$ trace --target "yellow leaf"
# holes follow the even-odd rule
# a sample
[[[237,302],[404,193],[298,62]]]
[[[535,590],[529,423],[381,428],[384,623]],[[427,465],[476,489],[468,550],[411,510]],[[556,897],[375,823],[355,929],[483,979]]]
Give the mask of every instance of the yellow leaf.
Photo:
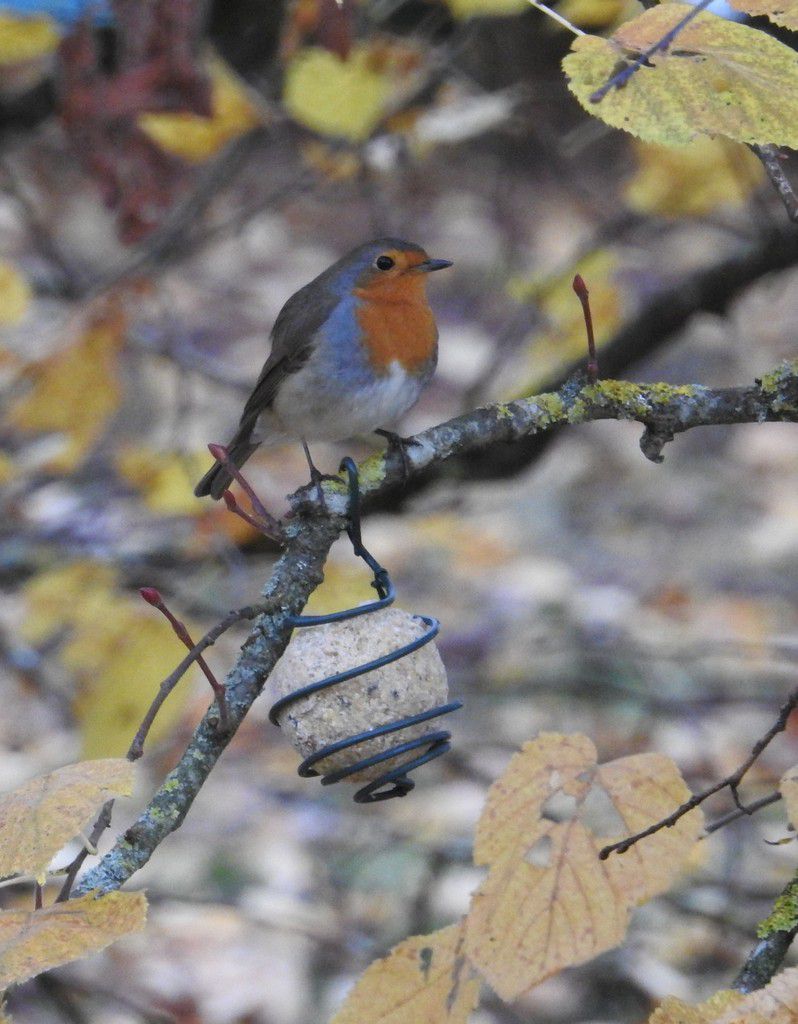
[[[138,598],[117,590],[117,574],[111,567],[91,562],[80,562],[40,575],[24,588],[29,611],[24,633],[29,642],[37,643],[65,631],[67,638],[59,654],[63,665],[75,676],[77,688],[74,710],[80,723],[83,739],[82,756],[88,759],[124,755],[163,678],[169,674],[183,656],[184,650],[165,619]],[[151,742],[158,742],[172,729],[181,716],[188,692],[184,681],[163,705],[150,734]]]
[[[453,1024],[465,1024],[478,999],[479,985],[462,952],[463,921],[430,934],[409,938],[395,947],[388,956],[371,964],[349,995],[343,1007],[334,1017],[330,1024]]]
[[[325,614],[365,602],[374,600],[374,590],[370,586],[370,581],[367,575],[363,573],[363,567],[348,561],[344,562],[330,560],[325,566],[324,581],[313,593],[306,606],[309,614]]]
[[[524,351],[520,367],[517,362],[513,367],[513,384],[506,397],[515,397],[534,391],[545,382],[550,381],[574,361],[587,358],[586,330],[581,305],[572,288],[573,275],[578,271],[584,279],[589,290],[596,345],[598,350],[613,337],[623,315],[621,296],[615,278],[618,267],[617,256],[606,250],[597,250],[564,273],[528,281],[517,280],[509,284],[510,294],[520,301],[535,301],[548,324],[547,328],[534,336]]]
[[[779,785],[779,790],[784,800],[785,804],[787,817],[790,823],[796,828],[798,821],[798,766],[794,766],[793,768],[784,773]]]
[[[764,179],[764,171],[759,161],[746,147],[728,140],[700,137],[683,147],[667,147],[637,141],[635,145],[639,168],[626,185],[625,194],[628,205],[637,210],[669,216],[704,216],[719,208],[742,205]]]
[[[67,565],[42,573],[28,581],[23,589],[28,613],[22,628],[23,637],[31,644],[40,644],[59,632],[101,619],[112,600],[119,573],[111,566],[100,562],[76,561]]]
[[[496,16],[516,14],[530,8],[527,0],[445,0],[454,16],[462,19],[481,16]]]
[[[48,17],[16,17],[9,14],[0,14],[0,66],[25,62],[53,52],[58,45],[60,37],[56,24]]]
[[[122,759],[108,759],[70,765],[34,779],[11,792],[0,795],[0,877],[19,873],[39,876],[43,874],[54,855],[82,829],[101,806],[111,797],[128,796],[132,792],[134,769],[132,763]]]
[[[798,30],[798,3],[794,0],[729,0],[732,7],[753,17],[765,16],[775,23],[792,31]]]
[[[555,8],[568,21],[581,27],[602,30],[606,30],[640,13],[640,6],[637,0],[562,0]]]
[[[393,91],[393,77],[374,66],[371,48],[365,45],[354,46],[345,62],[328,50],[317,47],[303,48],[291,61],[285,73],[283,102],[288,112],[300,123],[323,134],[343,137],[355,141],[365,140],[381,120],[388,100]]]
[[[626,854],[599,861],[598,854],[603,847],[660,819],[681,804],[690,795],[673,761],[659,754],[632,755],[598,767],[594,745],[582,735],[542,734],[513,758],[507,770],[492,786],[476,831],[475,862],[489,866],[489,875],[475,895],[467,918],[466,953],[502,999],[511,1000],[564,967],[580,963],[622,942],[631,908],[666,890],[689,857],[702,824],[701,812],[690,812],[675,825],[641,841]]]
[[[167,623],[154,610],[144,607],[140,610],[127,604],[113,613],[113,621],[103,620],[94,631],[86,629],[65,648],[63,655],[64,664],[77,673],[78,693],[74,703],[74,711],[81,725],[83,758],[124,755],[162,681],[183,658],[185,651]],[[162,707],[149,734],[149,743],[156,743],[166,736],[181,718],[188,693],[185,679]]]
[[[686,4],[662,3],[623,25],[608,39],[588,35],[577,38],[562,64],[571,90],[589,113],[646,141],[669,145],[683,145],[702,133],[725,135],[740,142],[762,144],[770,143],[798,148],[798,53],[756,29],[702,11],[679,33],[676,43],[664,52],[660,51],[620,89],[612,89],[600,102],[592,103],[589,97],[618,71],[651,46],[677,24],[691,8]]]
[[[91,895],[57,904],[37,911],[5,911],[0,914],[0,988],[22,982],[46,970],[99,951],[123,936],[143,929],[146,921],[146,900],[143,893],[113,892],[99,897]]]
[[[29,306],[31,298],[31,289],[26,279],[6,260],[0,260],[0,325],[15,325],[23,319]],[[2,19],[0,15],[0,39],[2,39]],[[3,47],[0,41],[0,49]]]
[[[112,313],[96,320],[77,343],[43,361],[32,370],[33,384],[30,392],[12,406],[7,415],[8,424],[22,431],[63,433],[65,444],[63,450],[49,462],[47,468],[56,472],[70,473],[83,461],[103,432],[109,419],[117,409],[121,394],[118,372],[118,358],[122,346],[125,323],[123,317]]]
[[[165,515],[200,515],[203,511],[203,505],[192,493],[197,480],[207,467],[208,453],[159,452],[144,446],[129,445],[122,448],[115,457],[116,467],[122,477],[141,492],[148,507],[154,512]]]
[[[798,968],[791,968],[774,977],[764,988],[746,995],[735,991],[722,990],[700,1005],[693,1006],[673,997],[667,998],[649,1019],[648,1024],[798,1024]]]
[[[261,123],[261,114],[248,96],[247,91],[232,70],[221,59],[213,58],[210,63],[212,117],[204,117],[191,113],[151,113],[139,115],[138,123],[142,130],[163,149],[191,162],[201,163],[215,154],[230,141]]]
[[[0,452],[0,486],[10,482],[16,474],[16,468],[11,458],[4,453]]]

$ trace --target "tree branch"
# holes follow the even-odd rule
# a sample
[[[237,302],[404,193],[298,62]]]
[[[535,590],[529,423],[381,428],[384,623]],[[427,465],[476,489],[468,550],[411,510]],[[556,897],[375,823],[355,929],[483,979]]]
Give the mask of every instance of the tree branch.
[[[742,764],[725,778],[699,793],[693,795],[669,815],[620,841],[604,847],[599,854],[600,860],[606,860],[613,852],[622,855],[641,840],[664,829],[673,827],[681,818],[700,805],[713,795],[726,788],[730,790],[739,811],[744,814],[749,814],[773,801],[769,798],[754,805],[743,805],[739,798],[739,787],[744,777],[775,737],[784,731],[793,712],[798,706],[798,689],[793,691],[782,707],[776,720],[763,736],[755,743],[749,755]]]
[[[782,160],[786,159],[777,146],[769,145],[753,145],[749,147],[761,162],[772,184],[776,190],[784,206],[790,220],[794,223],[798,223],[798,197],[787,176],[782,165]]]
[[[750,953],[734,982],[732,987],[744,993],[749,993],[765,987],[775,975],[782,963],[798,930],[798,916],[795,911],[798,906],[798,875],[797,873],[784,889],[775,902],[773,912],[757,927],[757,933],[760,939]]]
[[[644,453],[659,462],[663,444],[678,433],[702,425],[773,421],[798,422],[798,361],[778,368],[748,388],[711,389],[698,385],[638,384],[607,380],[582,388],[576,380],[566,383],[559,391],[481,408],[423,432],[406,451],[406,468],[398,455],[386,453],[373,456],[360,467],[360,484],[364,505],[375,505],[390,490],[450,458],[545,433],[563,425],[610,419],[633,419],[644,425]],[[324,483],[326,512],[320,511],[315,501],[316,486],[299,489],[291,498],[292,514],[286,526],[286,548],[264,590],[263,607],[225,684],[231,729],[223,734],[218,728],[218,713],[213,706],[199,725],[183,755],[136,822],[78,885],[75,895],[117,889],[147,862],[162,840],[181,825],[192,802],[256,698],[291,636],[290,617],[300,613],[313,590],[323,580],[323,565],[331,545],[346,525],[347,488],[343,480]]]

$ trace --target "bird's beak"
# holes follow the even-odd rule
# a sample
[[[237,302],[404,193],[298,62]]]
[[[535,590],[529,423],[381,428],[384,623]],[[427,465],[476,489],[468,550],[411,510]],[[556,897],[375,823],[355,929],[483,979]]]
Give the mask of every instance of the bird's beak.
[[[428,258],[428,259],[417,265],[414,269],[420,272],[428,273],[453,266],[453,261],[444,259],[436,259]]]

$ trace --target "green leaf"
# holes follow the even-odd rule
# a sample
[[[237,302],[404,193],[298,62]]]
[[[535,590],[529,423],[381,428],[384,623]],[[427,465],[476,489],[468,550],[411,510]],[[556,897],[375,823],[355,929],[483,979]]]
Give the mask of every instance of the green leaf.
[[[751,144],[775,144],[798,149],[798,53],[761,32],[702,11],[683,29],[668,49],[650,58],[650,66],[642,66],[622,88],[610,91],[599,103],[592,103],[589,97],[621,69],[660,40],[690,9],[687,5],[667,3],[651,9],[619,28],[609,40],[590,35],[578,38],[563,64],[570,88],[585,109],[613,127],[622,128],[646,141],[668,145],[684,144],[701,134],[720,135]]]

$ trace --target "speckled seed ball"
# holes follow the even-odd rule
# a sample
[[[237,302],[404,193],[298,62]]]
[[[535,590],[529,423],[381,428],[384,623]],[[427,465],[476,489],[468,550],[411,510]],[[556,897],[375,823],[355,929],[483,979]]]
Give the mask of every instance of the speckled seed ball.
[[[414,715],[445,703],[448,696],[446,671],[434,641],[397,661],[291,703],[280,715],[279,724],[290,741],[304,759],[329,744],[404,717]],[[422,621],[401,609],[389,608],[341,622],[296,629],[288,646],[269,678],[271,704],[296,689],[331,675],[372,660],[409,643],[423,634],[426,628]],[[313,767],[322,774],[337,770],[436,728],[434,722],[421,723],[388,735],[363,742],[325,758]],[[405,754],[354,774],[346,780],[361,783],[372,780],[413,755]]]

